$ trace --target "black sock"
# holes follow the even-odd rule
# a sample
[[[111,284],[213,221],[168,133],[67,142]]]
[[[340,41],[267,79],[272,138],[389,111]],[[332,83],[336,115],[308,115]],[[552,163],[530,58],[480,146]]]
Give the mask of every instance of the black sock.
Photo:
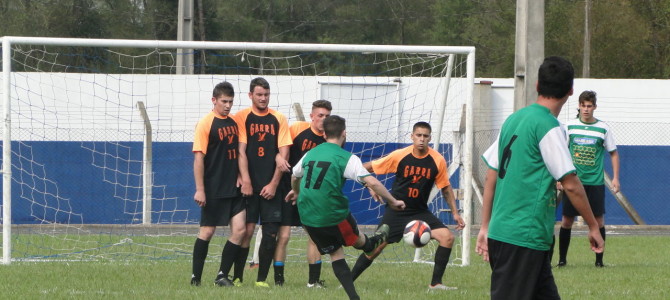
[[[596,253],[596,263],[598,263],[602,264],[603,262],[603,260],[604,252],[600,253]],[[606,238],[606,234],[605,227],[600,227],[599,230],[601,235],[603,239],[604,242]]]
[[[352,270],[352,280],[354,281],[372,264],[373,260],[370,260],[363,252],[358,258]]]
[[[241,247],[229,241],[227,241],[223,248],[222,253],[220,268],[219,270],[222,275],[226,277],[229,275],[230,270],[234,263],[240,251]]]
[[[376,244],[377,242],[381,237],[373,235],[372,237],[365,235],[366,239],[366,240],[363,246],[359,248],[356,248],[354,245],[354,248],[361,250],[365,252],[369,252],[373,251],[376,247]]]
[[[565,228],[561,227],[559,233],[559,262],[567,262],[567,255],[571,237],[571,228]]]
[[[446,269],[452,249],[440,246],[438,246],[435,255],[435,263],[431,283],[433,286],[437,284],[442,283],[442,278]]]
[[[322,264],[320,260],[313,264],[309,264],[309,277],[308,282],[309,284],[313,284],[320,280],[321,268]]]
[[[276,226],[277,230],[279,227],[278,223],[274,224],[264,224],[262,229],[263,231],[260,245],[259,250],[259,264],[257,278],[257,282],[262,282],[266,281],[274,256],[276,248],[277,242],[277,236],[276,231],[270,230],[271,226]]]
[[[207,241],[197,238],[194,244],[193,256],[192,267],[192,277],[200,282],[205,262],[208,252],[209,241]]]
[[[243,282],[243,279],[244,269],[246,265],[246,261],[250,248],[242,248],[241,246],[238,253],[234,263],[234,277],[233,275],[234,280],[239,278],[240,282]]]
[[[332,267],[335,274],[342,286],[345,290],[350,299],[360,299],[355,289],[354,283],[352,277],[351,272],[347,264],[345,259],[340,259],[332,262]]]
[[[274,275],[275,283],[280,282],[284,283],[284,263],[281,261],[275,261],[274,266]]]

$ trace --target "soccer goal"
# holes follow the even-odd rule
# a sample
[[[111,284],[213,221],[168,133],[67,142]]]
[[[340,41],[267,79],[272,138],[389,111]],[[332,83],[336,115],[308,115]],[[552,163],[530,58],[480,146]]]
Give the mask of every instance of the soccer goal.
[[[471,131],[475,51],[473,47],[197,42],[11,37],[2,37],[3,163],[2,236],[3,262],[36,260],[190,259],[200,211],[193,201],[194,190],[191,147],[195,125],[211,108],[211,93],[215,84],[224,80],[231,82],[236,90],[234,112],[251,105],[247,94],[250,80],[263,75],[271,84],[271,106],[295,121],[300,113],[291,109],[298,102],[307,120],[312,101],[326,98],[333,103],[333,113],[346,118],[348,137],[346,148],[367,162],[409,144],[412,125],[418,121],[427,121],[433,125],[433,146],[449,161],[452,184],[464,192],[459,207],[468,225],[459,235],[458,249],[452,257],[455,264],[467,265],[469,261],[472,185]],[[345,188],[354,214],[360,225],[376,225],[385,208],[371,200],[366,190],[350,181]],[[421,256],[432,247],[425,247],[419,252],[399,242],[383,253],[384,261],[433,260]],[[453,224],[446,204],[438,193],[431,202],[430,208],[449,225]],[[176,53],[195,56],[194,74],[182,74]],[[304,256],[304,243],[291,245],[290,253]],[[392,177],[379,177],[389,188]]]

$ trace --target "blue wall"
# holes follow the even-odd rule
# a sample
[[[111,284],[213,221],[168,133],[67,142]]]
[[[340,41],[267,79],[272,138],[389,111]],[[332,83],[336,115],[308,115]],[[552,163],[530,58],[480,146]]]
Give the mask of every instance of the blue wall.
[[[31,224],[47,222],[97,224],[137,224],[142,222],[142,196],[140,171],[142,144],[138,142],[122,143],[96,142],[12,142],[13,152],[12,216],[14,224]],[[618,146],[622,162],[621,177],[622,190],[647,224],[670,224],[670,203],[664,196],[670,194],[670,186],[664,184],[668,177],[666,171],[670,165],[670,146]],[[153,211],[152,219],[156,223],[198,223],[200,211],[193,201],[194,185],[193,181],[191,143],[172,143],[154,142],[153,147],[154,170]],[[363,196],[368,197],[367,191],[358,187],[348,195],[353,200],[351,204],[352,211],[360,224],[376,224],[383,213],[379,208],[370,210],[371,204],[367,201],[357,201]],[[634,224],[612,196],[607,194],[606,224]],[[386,144],[382,147],[360,153],[362,161],[369,161],[407,144]],[[348,143],[346,149],[358,153],[368,145],[364,143]],[[453,185],[458,188],[458,172],[450,179]],[[344,191],[354,190],[355,183],[347,182]],[[451,223],[450,217],[446,214],[441,217],[445,223]],[[605,166],[611,174],[611,165],[608,158]],[[447,207],[441,199],[437,204],[440,208]],[[443,151],[450,151],[448,144]]]

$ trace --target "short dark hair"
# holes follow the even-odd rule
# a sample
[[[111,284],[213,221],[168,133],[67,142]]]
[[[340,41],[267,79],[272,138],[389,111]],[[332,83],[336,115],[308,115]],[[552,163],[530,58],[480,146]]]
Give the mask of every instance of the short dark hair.
[[[432,134],[432,129],[430,124],[426,122],[422,121],[418,122],[413,125],[412,133],[413,132],[418,128],[424,128],[428,129]]]
[[[317,108],[323,108],[329,110],[327,111],[332,111],[332,105],[330,101],[326,100],[317,100],[312,103],[312,109]]]
[[[565,97],[573,87],[574,75],[574,70],[572,64],[567,59],[556,56],[552,56],[544,59],[543,64],[539,67],[538,78],[538,94],[546,97],[559,99]]]
[[[219,83],[215,86],[213,90],[212,95],[214,98],[218,98],[222,95],[233,97],[234,97],[235,93],[232,84],[226,81],[224,81]]]
[[[258,78],[254,78],[250,83],[250,92],[253,92],[256,86],[260,86],[265,89],[270,89],[270,87],[269,82],[265,79],[261,77],[256,77]]]
[[[324,132],[327,138],[335,138],[340,136],[346,128],[346,120],[339,116],[335,115],[331,115],[326,117],[323,122]]]
[[[579,104],[581,104],[586,101],[592,102],[592,103],[595,107],[597,100],[597,96],[596,92],[589,90],[585,90],[587,91],[583,91],[579,96],[578,101],[579,99]]]

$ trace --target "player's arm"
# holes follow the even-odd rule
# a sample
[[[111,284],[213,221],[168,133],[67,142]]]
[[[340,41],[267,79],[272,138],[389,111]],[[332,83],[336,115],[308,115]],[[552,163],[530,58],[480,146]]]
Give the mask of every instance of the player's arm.
[[[378,194],[368,186],[368,190],[371,195],[372,199],[380,203],[384,203],[384,201],[380,195]],[[363,164],[363,166],[368,172],[373,173],[374,173],[373,167],[371,162],[367,162]]]
[[[398,200],[392,196],[386,188],[379,180],[372,176],[365,176],[361,178],[365,185],[382,198],[389,204],[392,209],[397,210],[402,210],[406,207],[404,201]]]
[[[441,189],[443,197],[447,203],[451,210],[452,215],[457,225],[456,230],[461,229],[465,227],[465,224],[459,213],[456,203],[456,199],[455,194],[451,185],[450,185]]]
[[[238,158],[239,176],[241,179],[241,191],[243,196],[247,197],[253,195],[253,189],[251,183],[248,167],[248,158],[246,154],[247,144],[240,142],[238,146],[239,154]]]
[[[204,153],[200,151],[196,151],[194,154],[194,162],[193,166],[196,191],[194,197],[195,202],[201,207],[204,207],[206,203],[206,197],[204,183]]]
[[[290,146],[279,147],[279,152],[276,156],[275,158],[276,168],[277,168],[282,172],[289,172],[291,167],[289,163],[288,164],[288,159]]]
[[[577,210],[589,227],[589,238],[592,250],[597,253],[602,253],[604,250],[604,241],[599,231],[599,227],[590,207],[585,191],[581,182],[575,173],[570,173],[561,178],[560,180],[563,187],[563,191],[567,194],[569,200],[575,209]]]
[[[612,188],[615,194],[616,193],[620,191],[619,175],[620,163],[619,155],[617,150],[615,150],[610,152],[611,161],[613,173],[612,180]]]
[[[489,168],[487,171],[484,187],[483,200],[482,198],[481,223],[480,230],[478,234],[476,246],[476,252],[482,257],[484,261],[489,261],[488,250],[488,243],[487,239],[488,235],[488,228],[491,217],[494,197],[498,172],[494,169]]]
[[[263,187],[260,193],[260,196],[268,200],[273,199],[276,193],[277,186],[279,185],[282,176],[283,170],[282,172],[282,167],[276,164],[273,176],[271,180],[267,185]],[[277,157],[281,156],[285,158],[288,157],[289,150],[289,146],[283,146],[279,148],[279,152],[276,158],[277,162]],[[285,159],[284,161],[288,166],[288,163]],[[288,167],[286,170],[288,171]]]

